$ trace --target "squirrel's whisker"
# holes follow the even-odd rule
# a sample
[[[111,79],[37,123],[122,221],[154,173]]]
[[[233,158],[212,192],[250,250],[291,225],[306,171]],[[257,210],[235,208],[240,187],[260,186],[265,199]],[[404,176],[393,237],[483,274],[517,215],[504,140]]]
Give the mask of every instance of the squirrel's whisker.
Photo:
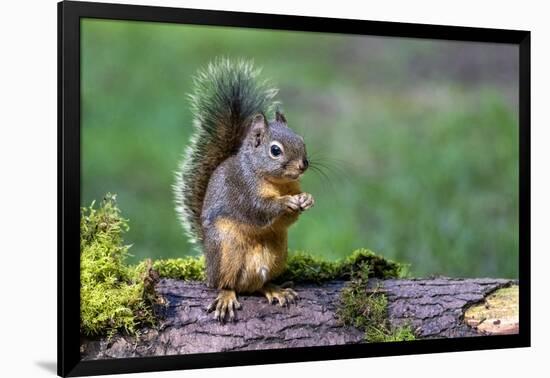
[[[333,166],[328,163],[324,162],[321,162],[317,160],[313,160],[313,162],[310,161],[310,165],[312,165],[320,169],[323,169],[324,171],[328,171],[331,175],[339,179],[344,178],[347,176],[347,171],[342,168],[337,166]]]
[[[320,178],[329,186],[331,191],[335,190],[334,189],[334,186],[333,181],[327,173],[325,172],[319,167],[315,165],[310,165],[310,169],[311,168],[313,172],[317,173]]]

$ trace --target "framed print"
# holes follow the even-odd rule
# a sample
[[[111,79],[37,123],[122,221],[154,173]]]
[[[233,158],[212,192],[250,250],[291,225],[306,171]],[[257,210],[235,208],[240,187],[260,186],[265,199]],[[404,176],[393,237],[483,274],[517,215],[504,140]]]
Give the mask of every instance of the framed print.
[[[530,32],[521,31],[111,4],[62,1],[58,5],[59,34],[58,297],[58,375],[74,376],[519,347],[530,346],[530,158]]]

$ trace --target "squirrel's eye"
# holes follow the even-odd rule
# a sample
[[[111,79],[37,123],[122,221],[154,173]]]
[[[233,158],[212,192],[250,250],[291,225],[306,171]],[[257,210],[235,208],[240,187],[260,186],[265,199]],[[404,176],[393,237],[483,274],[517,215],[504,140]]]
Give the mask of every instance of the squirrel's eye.
[[[274,157],[278,157],[282,154],[282,150],[280,146],[276,144],[272,144],[270,147],[270,154]]]

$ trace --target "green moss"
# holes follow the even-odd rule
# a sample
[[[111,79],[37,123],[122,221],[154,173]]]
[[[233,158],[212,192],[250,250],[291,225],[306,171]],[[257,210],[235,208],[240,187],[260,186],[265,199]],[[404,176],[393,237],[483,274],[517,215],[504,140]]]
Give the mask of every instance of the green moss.
[[[416,335],[415,335],[414,331],[410,325],[405,325],[392,329],[390,335],[384,335],[384,339],[382,341],[386,342],[405,341],[411,341],[416,339]]]
[[[297,252],[290,254],[287,263],[287,269],[278,279],[278,281],[308,282],[319,283],[330,280],[340,279],[371,278],[392,278],[401,277],[406,272],[406,266],[404,265],[384,258],[367,249],[359,249],[354,251],[351,255],[342,260],[333,261],[329,261],[316,257],[304,252]]]
[[[292,281],[296,283],[320,283],[331,280],[340,279],[348,280],[353,278],[364,277],[389,278],[402,276],[405,266],[382,257],[366,249],[358,249],[345,259],[336,261],[325,260],[304,252],[295,252],[290,254],[287,263],[287,270],[276,280],[279,282]],[[156,260],[153,264],[153,268],[159,273],[160,277],[184,280],[205,280],[205,262],[203,256],[199,257],[189,257],[173,259],[166,259]]]
[[[80,262],[81,332],[86,335],[112,334],[117,330],[124,330],[130,333],[134,333],[137,325],[143,323],[153,323],[154,317],[150,304],[152,288],[148,263],[144,262],[136,266],[126,266],[125,261],[128,255],[129,246],[123,244],[122,234],[128,230],[128,222],[121,215],[116,203],[114,195],[107,194],[102,202],[100,207],[96,209],[93,202],[90,207],[81,208]]]
[[[153,265],[153,268],[158,272],[160,277],[184,280],[205,280],[205,264],[204,257],[197,258],[191,257],[172,259],[156,260]]]
[[[388,304],[386,295],[378,289],[368,290],[365,278],[359,278],[352,281],[341,293],[341,302],[337,312],[338,317],[344,324],[353,326],[362,330],[365,332],[365,341],[371,342],[405,341],[414,340],[415,336],[410,326],[404,326],[395,328],[391,327],[390,323],[387,316],[387,308]]]
[[[367,249],[358,249],[353,252],[341,262],[341,278],[366,278],[379,278],[383,279],[388,278],[394,278],[403,277],[407,273],[408,266],[385,258]]]
[[[290,254],[287,261],[287,268],[278,279],[278,281],[309,282],[319,283],[325,281],[334,279],[339,276],[339,265],[335,262],[329,261],[318,258],[304,252],[295,252],[297,253]]]

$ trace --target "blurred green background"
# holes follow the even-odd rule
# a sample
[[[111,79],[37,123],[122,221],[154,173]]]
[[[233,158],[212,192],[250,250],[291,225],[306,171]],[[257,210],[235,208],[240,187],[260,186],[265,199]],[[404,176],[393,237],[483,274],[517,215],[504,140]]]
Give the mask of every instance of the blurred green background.
[[[304,136],[312,159],[324,167],[326,177],[309,170],[301,186],[316,197],[316,207],[304,214],[290,232],[289,250],[303,250],[333,259],[348,255],[354,248],[367,247],[387,257],[410,263],[412,275],[489,276],[518,277],[518,49],[511,45],[343,35],[84,19],[81,26],[82,206],[113,191],[131,227],[126,241],[132,244],[133,262],[148,257],[158,258],[177,257],[196,253],[186,240],[174,211],[172,188],[174,173],[190,135],[192,116],[187,98],[195,72],[217,56],[252,59],[280,89],[279,97],[291,127]]]

